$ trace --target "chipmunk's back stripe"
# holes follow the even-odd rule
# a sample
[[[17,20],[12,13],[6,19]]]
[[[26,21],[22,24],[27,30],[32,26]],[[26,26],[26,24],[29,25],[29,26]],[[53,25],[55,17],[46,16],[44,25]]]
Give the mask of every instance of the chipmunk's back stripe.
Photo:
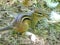
[[[21,18],[21,22],[25,21],[26,20],[31,20],[30,16],[26,15],[25,15]]]

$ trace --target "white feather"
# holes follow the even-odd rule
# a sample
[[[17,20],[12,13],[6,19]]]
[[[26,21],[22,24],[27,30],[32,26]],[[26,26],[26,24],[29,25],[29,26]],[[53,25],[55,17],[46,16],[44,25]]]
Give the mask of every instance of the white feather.
[[[58,2],[52,2],[52,0],[43,0],[47,3],[46,4],[49,8],[53,8],[58,7],[56,6],[60,3]]]
[[[47,5],[49,8],[53,8],[58,7],[56,6],[60,3],[56,2],[52,3],[54,2],[49,2],[51,3],[47,3]]]
[[[60,14],[56,13],[58,12],[52,11],[50,17],[51,20],[48,20],[49,23],[55,23],[60,22]]]
[[[36,38],[36,34],[35,36],[34,34],[30,32],[26,32],[27,37],[28,36],[31,36],[31,38],[30,38],[32,42],[36,42],[37,36]]]

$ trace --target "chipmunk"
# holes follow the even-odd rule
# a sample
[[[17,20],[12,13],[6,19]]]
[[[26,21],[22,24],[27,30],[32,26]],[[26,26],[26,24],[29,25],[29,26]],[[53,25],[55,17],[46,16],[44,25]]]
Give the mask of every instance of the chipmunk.
[[[37,23],[39,18],[37,17],[39,17],[38,14],[33,11],[34,12],[30,12],[26,14],[18,14],[16,18],[15,18],[11,24],[11,25],[8,26],[3,28],[0,28],[0,31],[4,31],[9,29],[13,29],[17,32],[19,32],[22,36],[24,34],[29,37],[30,37],[31,41],[35,43],[37,39],[39,41],[37,37],[35,37],[37,36],[32,33],[27,31],[30,27],[32,28],[33,27],[34,28],[36,24]]]
[[[29,25],[31,21],[31,17],[30,19],[32,13],[33,13],[33,11],[26,14],[18,14],[15,19],[14,19],[10,25],[3,28],[0,28],[0,31],[4,31],[9,29],[13,29],[17,31],[18,32],[23,33],[27,30],[29,29]]]
[[[29,12],[25,14],[18,14],[15,19],[14,19],[10,25],[3,28],[0,28],[0,31],[9,30],[7,29],[12,29],[12,28],[18,32],[22,33],[25,32],[25,28],[27,31],[29,28],[30,27],[34,28],[34,27],[38,21],[40,17],[39,18],[39,14],[34,11],[36,10]]]

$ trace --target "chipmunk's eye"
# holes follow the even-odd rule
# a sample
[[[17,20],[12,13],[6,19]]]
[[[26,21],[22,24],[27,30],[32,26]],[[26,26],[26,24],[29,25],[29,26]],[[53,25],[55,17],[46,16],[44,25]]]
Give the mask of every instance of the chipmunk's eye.
[[[8,0],[7,0],[7,2],[11,2]]]

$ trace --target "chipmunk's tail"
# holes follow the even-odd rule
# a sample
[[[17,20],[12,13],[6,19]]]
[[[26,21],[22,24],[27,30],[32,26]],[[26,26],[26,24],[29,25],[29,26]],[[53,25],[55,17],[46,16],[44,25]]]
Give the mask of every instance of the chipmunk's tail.
[[[3,31],[8,30],[13,28],[10,26],[5,26],[7,27],[0,28],[0,31]]]

